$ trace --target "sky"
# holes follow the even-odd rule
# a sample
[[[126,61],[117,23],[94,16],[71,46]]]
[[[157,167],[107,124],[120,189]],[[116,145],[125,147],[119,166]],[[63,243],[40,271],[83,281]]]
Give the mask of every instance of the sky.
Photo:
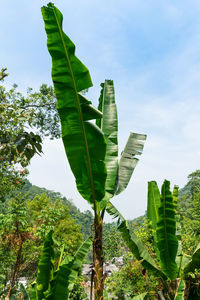
[[[100,0],[79,0],[67,1],[55,0],[54,3],[63,14],[63,30],[76,45],[76,56],[89,68],[93,84],[87,96],[97,107],[100,88],[100,83],[107,79],[113,79],[114,83],[119,122],[119,150],[122,151],[130,131],[147,134],[147,138],[142,155],[126,191],[112,199],[113,203],[128,220],[144,214],[147,206],[147,182],[155,179],[160,187],[164,179],[171,180],[171,188],[176,183],[181,189],[187,182],[187,175],[200,167],[200,55],[200,2],[193,0],[189,1],[149,0]],[[46,37],[40,7],[47,4],[47,1],[9,0],[0,0],[0,67],[7,67],[10,75],[5,81],[5,85],[8,89],[13,83],[17,83],[21,92],[26,93],[26,87],[33,87],[36,91],[42,83],[52,84],[51,77],[51,60],[46,45]],[[32,183],[61,193],[68,198],[72,199],[76,206],[82,210],[89,209],[89,205],[78,193],[60,140],[53,141],[45,140],[43,148],[44,155],[34,157],[29,168],[30,173],[29,179]]]

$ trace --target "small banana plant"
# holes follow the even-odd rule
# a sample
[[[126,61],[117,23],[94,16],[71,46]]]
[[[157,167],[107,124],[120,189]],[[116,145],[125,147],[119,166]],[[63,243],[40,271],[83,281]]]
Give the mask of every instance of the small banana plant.
[[[54,299],[52,300],[68,299],[73,288],[75,281],[85,259],[88,252],[91,247],[92,243],[91,237],[85,240],[77,251],[74,256],[68,255],[62,261],[62,256],[59,260],[59,263],[56,270],[54,264],[54,242],[52,236],[52,230],[47,236],[45,241],[43,250],[38,266],[38,272],[37,276],[36,281],[32,286],[30,293],[30,300]]]
[[[133,253],[137,260],[140,260],[143,267],[162,279],[165,293],[160,290],[160,299],[167,299],[180,300],[187,299],[187,295],[186,282],[188,274],[196,269],[200,268],[200,244],[191,257],[183,253],[181,242],[181,232],[177,214],[176,212],[178,193],[178,186],[174,187],[173,193],[170,192],[170,182],[165,179],[160,193],[156,182],[152,181],[148,183],[148,199],[147,216],[150,221],[151,227],[153,234],[154,247],[156,255],[156,261],[152,258],[146,249],[144,244],[138,238],[134,233],[130,233],[128,223],[118,211],[111,202],[107,208],[109,214],[118,219],[118,228],[121,233],[124,240],[132,253]],[[146,294],[144,298],[148,295]]]
[[[63,251],[61,251],[61,255],[58,264],[57,268],[55,270],[54,251],[54,241],[52,237],[54,231],[50,231],[45,240],[43,249],[38,266],[38,269],[36,281],[32,285],[28,292],[25,287],[21,283],[20,288],[20,299],[29,300],[42,300],[49,299],[53,300],[68,299],[72,290],[77,277],[81,270],[84,261],[86,257],[88,252],[92,245],[92,240],[90,236],[85,240],[77,251],[74,256],[68,255],[63,259]],[[11,295],[9,299],[18,300],[15,296]]]

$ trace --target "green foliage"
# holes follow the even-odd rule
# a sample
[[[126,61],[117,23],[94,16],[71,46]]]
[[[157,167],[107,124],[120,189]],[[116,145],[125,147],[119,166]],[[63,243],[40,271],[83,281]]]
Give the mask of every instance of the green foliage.
[[[85,240],[90,234],[91,236],[92,229],[91,231],[91,227],[93,223],[93,217],[92,213],[88,210],[84,212],[80,212],[80,210],[73,204],[72,200],[68,199],[67,198],[62,196],[60,193],[48,190],[49,189],[39,187],[31,184],[28,180],[25,180],[25,184],[23,186],[22,184],[21,193],[26,194],[26,199],[32,201],[36,195],[46,194],[50,200],[51,203],[53,203],[58,199],[60,199],[61,203],[68,208],[70,214],[75,221],[75,222],[81,226],[81,232],[83,233]]]
[[[140,261],[135,260],[132,255],[128,254],[124,259],[124,264],[121,269],[117,271],[112,273],[106,280],[106,284],[108,287],[108,291],[113,296],[117,297],[117,299],[132,299],[132,297],[145,292],[149,292],[151,296],[147,297],[147,299],[156,299],[156,292],[160,289],[160,284],[157,278],[152,274],[147,274],[145,270],[142,266]]]
[[[156,245],[158,248],[160,256],[160,262],[163,273],[170,279],[173,280],[177,277],[177,271],[178,271],[176,263],[176,258],[178,246],[178,241],[176,235],[176,217],[175,219],[176,211],[176,207],[172,195],[170,191],[170,182],[165,180],[162,186],[161,197],[161,204],[159,208],[159,219],[157,223],[156,233],[157,237],[157,243]]]
[[[144,244],[143,243],[137,236],[134,232],[130,232],[129,226],[128,223],[118,211],[111,203],[109,203],[109,207],[107,210],[107,212],[115,217],[118,217],[118,229],[122,234],[122,236],[126,244],[137,260],[142,260],[142,263],[144,267],[165,278],[165,275],[161,273],[157,266],[156,262],[154,260],[150,255],[146,249]]]
[[[91,104],[81,93],[85,89],[87,89],[92,86],[90,75],[88,70],[75,55],[75,46],[69,38],[64,33],[62,29],[62,23],[63,17],[60,11],[51,2],[45,7],[41,7],[47,38],[47,46],[52,59],[52,75],[57,101],[57,107],[61,122],[61,129],[64,146],[71,169],[75,177],[78,191],[93,207],[95,216],[94,221],[94,238],[93,242],[94,256],[94,275],[95,299],[102,299],[103,295],[103,252],[102,243],[103,219],[106,206],[111,197],[123,191],[127,186],[137,162],[136,156],[142,153],[144,141],[146,136],[133,133],[130,134],[128,141],[118,163],[117,121],[117,112],[115,103],[113,82],[110,80],[106,80],[102,87],[101,95],[99,101],[99,110],[95,109]],[[90,120],[96,120],[97,126]]]
[[[0,214],[0,256],[2,263],[0,269],[1,276],[0,283],[5,286],[14,274],[13,288],[15,286],[19,276],[24,276],[28,277],[30,281],[34,279],[36,274],[37,266],[43,245],[44,238],[51,229],[55,230],[55,258],[58,259],[62,247],[64,246],[64,254],[73,254],[79,247],[82,241],[82,235],[80,231],[80,225],[75,224],[75,222],[71,217],[68,208],[63,203],[61,199],[59,199],[52,201],[44,194],[38,195],[31,201],[25,201],[24,197],[20,194],[16,194],[15,198],[6,201],[7,206],[2,214]]]
[[[117,229],[117,228],[116,224],[110,223],[108,224],[104,224],[103,238],[104,252],[104,259],[106,262],[109,261],[113,261],[114,258],[122,256],[125,251],[125,247],[126,247],[121,236],[121,235]]]
[[[116,176],[118,169],[118,125],[117,108],[115,102],[114,85],[112,80],[107,80],[103,83],[101,85],[102,88],[99,100],[99,104],[98,108],[103,114],[102,118],[96,121],[96,122],[99,127],[103,132],[107,143],[105,160],[107,172],[106,185],[106,190],[105,201],[106,201],[113,196],[115,192],[116,182]]]
[[[19,185],[22,178],[27,171],[16,166],[24,167],[28,165],[31,159],[36,154],[42,154],[42,140],[44,136],[48,136],[51,138],[56,138],[60,136],[59,118],[56,110],[54,93],[52,87],[43,84],[40,88],[39,92],[34,92],[31,88],[27,89],[27,93],[25,96],[17,91],[17,86],[15,83],[12,88],[7,91],[3,85],[0,85],[0,121],[1,125],[0,130],[0,159],[1,163],[0,168],[0,200],[5,201],[6,196]],[[1,81],[8,75],[1,72],[0,79]]]
[[[36,281],[36,285],[34,285],[33,290],[35,287],[37,298],[38,300],[47,299],[60,299],[67,300],[72,290],[78,274],[80,271],[84,260],[91,245],[91,238],[88,238],[80,247],[74,256],[66,256],[63,262],[60,262],[56,271],[53,274],[53,264],[54,256],[53,245],[52,232],[50,232],[47,237],[45,241],[43,252],[38,266],[38,273]]]
[[[134,300],[141,300],[145,299],[145,298],[147,294],[148,293],[144,293],[142,294],[141,294],[132,298]]]
[[[100,201],[103,197],[105,193],[105,185],[106,173],[103,161],[104,161],[106,146],[103,134],[90,120],[100,118],[102,114],[91,105],[91,102],[81,95],[80,92],[92,86],[90,75],[87,69],[78,59],[75,55],[75,47],[71,40],[62,32],[62,14],[53,4],[49,3],[47,7],[42,7],[42,13],[45,24],[45,28],[47,35],[47,43],[48,49],[52,57],[53,64],[52,69],[52,77],[57,99],[57,107],[61,122],[62,137],[68,159],[73,173],[76,179],[77,189],[83,197],[93,205],[95,200]]]
[[[37,294],[37,298],[39,299],[43,299],[44,297],[44,292],[49,288],[49,284],[50,282],[53,278],[53,270],[54,256],[53,241],[52,237],[53,231],[50,231],[45,240],[44,245],[43,251],[38,265],[38,272],[36,282]]]

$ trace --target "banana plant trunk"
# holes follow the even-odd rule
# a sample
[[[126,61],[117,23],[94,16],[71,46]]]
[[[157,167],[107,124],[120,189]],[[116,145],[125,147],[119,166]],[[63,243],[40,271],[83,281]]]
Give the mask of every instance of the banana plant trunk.
[[[102,300],[103,298],[104,283],[103,264],[103,258],[104,260],[103,253],[102,235],[103,229],[103,220],[100,216],[100,219],[96,214],[95,218],[94,225],[95,234],[94,232],[93,249],[93,253],[94,273],[94,292],[95,300]]]

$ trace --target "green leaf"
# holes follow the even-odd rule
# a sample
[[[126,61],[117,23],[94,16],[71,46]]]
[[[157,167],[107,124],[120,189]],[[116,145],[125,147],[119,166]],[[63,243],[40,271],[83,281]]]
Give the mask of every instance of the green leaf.
[[[187,264],[186,265],[183,272],[186,277],[188,273],[196,271],[194,270],[196,269],[200,269],[200,244],[199,244],[192,256],[191,261]]]
[[[37,293],[37,286],[35,281],[34,283],[32,283],[29,291],[29,295],[31,300],[38,300]]]
[[[184,300],[184,293],[185,287],[185,283],[183,279],[180,279],[179,282],[175,296],[174,300]]]
[[[74,257],[70,256],[71,257],[67,256],[63,263],[59,268],[54,274],[54,277],[50,284],[51,284],[50,290],[46,294],[46,299],[57,300],[67,300],[71,291],[72,291],[73,287],[75,281],[79,271],[80,271],[85,258],[92,244],[91,237],[89,237],[81,246],[78,250]]]
[[[102,83],[101,86],[102,88],[99,100],[99,104],[98,108],[103,114],[102,119],[97,120],[97,124],[101,129],[104,133],[107,142],[106,151],[105,162],[107,171],[106,186],[106,198],[109,199],[114,196],[115,189],[115,185],[118,167],[118,125],[117,110],[115,102],[114,86],[112,80],[105,80],[105,83]]]
[[[132,174],[135,168],[138,161],[138,159],[134,156],[139,155],[141,155],[143,150],[144,144],[145,139],[146,141],[146,135],[139,134],[135,133],[130,133],[129,137],[123,152],[122,151],[121,157],[119,163],[117,180],[116,181],[116,193],[117,195],[121,193],[127,186],[130,180]]]
[[[155,181],[150,181],[152,182],[148,182],[148,197],[147,212],[147,216],[148,218],[151,222],[151,227],[153,231],[154,243],[156,243],[156,232],[157,224],[159,220],[159,212],[158,210],[161,203],[160,198],[161,197],[160,194],[157,184]]]
[[[141,300],[145,299],[145,298],[147,294],[147,292],[145,293],[143,293],[132,298],[134,300]]]
[[[104,299],[105,300],[110,300],[113,299],[109,297],[108,292],[108,291],[104,289],[103,293]]]
[[[106,207],[106,210],[108,214],[109,214],[114,218],[112,219],[118,218],[117,222],[118,226],[122,221],[125,221],[124,217],[121,215],[114,205],[110,202],[109,201]]]
[[[122,234],[123,239],[137,260],[141,260],[142,265],[147,269],[152,271],[159,276],[165,279],[166,278],[164,274],[159,270],[155,262],[146,249],[144,245],[138,238],[134,233],[130,233],[130,231],[128,227],[128,224],[123,217],[118,211],[114,205],[109,202],[109,206],[107,208],[106,206],[106,211],[110,214],[115,217],[118,217],[118,229]]]
[[[44,292],[49,288],[49,284],[53,276],[53,269],[54,251],[53,247],[54,243],[52,237],[53,231],[50,231],[45,239],[43,251],[38,265],[38,272],[36,281],[37,289],[37,296],[38,300],[40,300],[44,299]]]
[[[105,196],[105,189],[106,171],[104,161],[106,149],[106,144],[103,133],[95,124],[88,121],[101,117],[102,114],[91,106],[90,102],[80,94],[81,91],[92,86],[90,75],[88,70],[75,55],[75,47],[71,40],[65,35],[62,29],[62,13],[51,3],[46,7],[42,7],[42,13],[45,24],[45,28],[47,35],[47,43],[48,49],[52,57],[52,75],[57,101],[57,107],[61,122],[61,130],[63,142],[70,166],[75,177],[78,191],[91,205],[95,200],[99,201]]]
[[[175,261],[177,253],[178,245],[178,241],[176,235],[176,207],[173,201],[172,195],[170,191],[170,181],[165,180],[162,186],[161,199],[161,205],[159,209],[159,221],[157,224],[157,228],[156,232],[157,236],[157,245],[160,255],[160,262],[163,273],[171,280],[174,280],[177,276],[178,271],[177,269],[177,265]]]

